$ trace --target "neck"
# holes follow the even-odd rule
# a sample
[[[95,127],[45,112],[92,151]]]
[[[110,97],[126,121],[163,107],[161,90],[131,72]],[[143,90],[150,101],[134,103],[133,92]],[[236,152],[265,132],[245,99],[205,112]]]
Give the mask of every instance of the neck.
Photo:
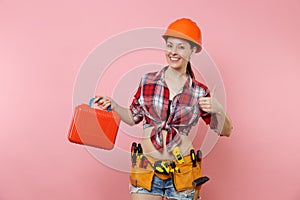
[[[171,67],[168,67],[165,73],[166,73],[166,76],[179,79],[184,78],[188,77],[187,76],[186,72],[186,68],[181,68],[175,69]]]

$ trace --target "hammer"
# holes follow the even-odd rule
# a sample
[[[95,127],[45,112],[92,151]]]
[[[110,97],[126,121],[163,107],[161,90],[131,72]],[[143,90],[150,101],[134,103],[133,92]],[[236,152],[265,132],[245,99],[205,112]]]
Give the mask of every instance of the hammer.
[[[208,181],[210,179],[206,176],[202,176],[204,177],[201,177],[193,181],[192,184],[195,190],[194,197],[193,199],[196,200],[198,200],[199,193],[201,185]]]

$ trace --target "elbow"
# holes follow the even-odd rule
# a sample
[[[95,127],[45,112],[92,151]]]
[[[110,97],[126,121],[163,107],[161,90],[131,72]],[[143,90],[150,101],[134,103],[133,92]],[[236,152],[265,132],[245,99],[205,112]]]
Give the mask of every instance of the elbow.
[[[230,137],[231,133],[231,131],[225,131],[221,133],[220,136]]]
[[[134,116],[129,116],[129,120],[125,123],[129,125],[129,126],[133,126],[137,124],[138,122],[139,124],[139,121],[135,121],[133,117]]]
[[[233,127],[231,125],[227,128],[224,128],[221,134],[220,135],[220,136],[224,136],[229,137],[231,135]]]
[[[231,135],[233,128],[232,123],[228,116],[226,114],[225,122],[221,133],[220,136],[224,136],[229,137]]]
[[[127,125],[132,126],[136,125],[136,123],[133,119],[129,118],[130,119],[123,119],[122,121],[127,124]]]
[[[137,124],[133,121],[126,123],[130,126],[133,126]]]
[[[136,122],[131,112],[129,111],[131,110],[129,110],[126,116],[122,118],[122,121],[126,123],[127,125],[132,126],[136,125],[138,122]]]

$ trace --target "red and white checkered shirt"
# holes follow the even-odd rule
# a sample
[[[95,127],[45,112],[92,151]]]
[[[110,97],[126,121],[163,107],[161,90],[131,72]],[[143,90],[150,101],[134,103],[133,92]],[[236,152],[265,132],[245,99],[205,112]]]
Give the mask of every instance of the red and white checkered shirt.
[[[170,107],[170,113],[167,119],[167,113],[170,93],[166,83],[164,74],[168,67],[164,67],[161,71],[145,74],[142,78],[140,84],[130,107],[133,118],[136,124],[140,122],[145,118],[143,125],[144,128],[153,126],[150,138],[155,148],[162,151],[163,146],[162,142],[163,140],[161,132],[163,129],[167,131],[166,142],[167,151],[169,152],[181,142],[180,134],[188,135],[189,132],[192,126],[198,122],[199,117],[202,117],[206,124],[209,124],[212,129],[216,129],[217,124],[217,120],[215,116],[202,110],[198,104],[200,97],[211,97],[207,87],[189,76],[185,84],[178,94],[173,98]]]

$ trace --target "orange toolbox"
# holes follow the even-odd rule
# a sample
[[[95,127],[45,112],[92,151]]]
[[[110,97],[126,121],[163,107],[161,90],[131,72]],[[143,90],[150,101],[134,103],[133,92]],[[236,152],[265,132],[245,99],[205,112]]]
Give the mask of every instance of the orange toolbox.
[[[91,146],[103,149],[109,150],[113,149],[118,131],[120,122],[120,117],[117,113],[113,111],[101,110],[96,108],[92,108],[91,105],[81,104],[75,108],[74,114],[68,134],[68,138],[70,142],[85,145]],[[92,99],[89,103],[91,104]]]

